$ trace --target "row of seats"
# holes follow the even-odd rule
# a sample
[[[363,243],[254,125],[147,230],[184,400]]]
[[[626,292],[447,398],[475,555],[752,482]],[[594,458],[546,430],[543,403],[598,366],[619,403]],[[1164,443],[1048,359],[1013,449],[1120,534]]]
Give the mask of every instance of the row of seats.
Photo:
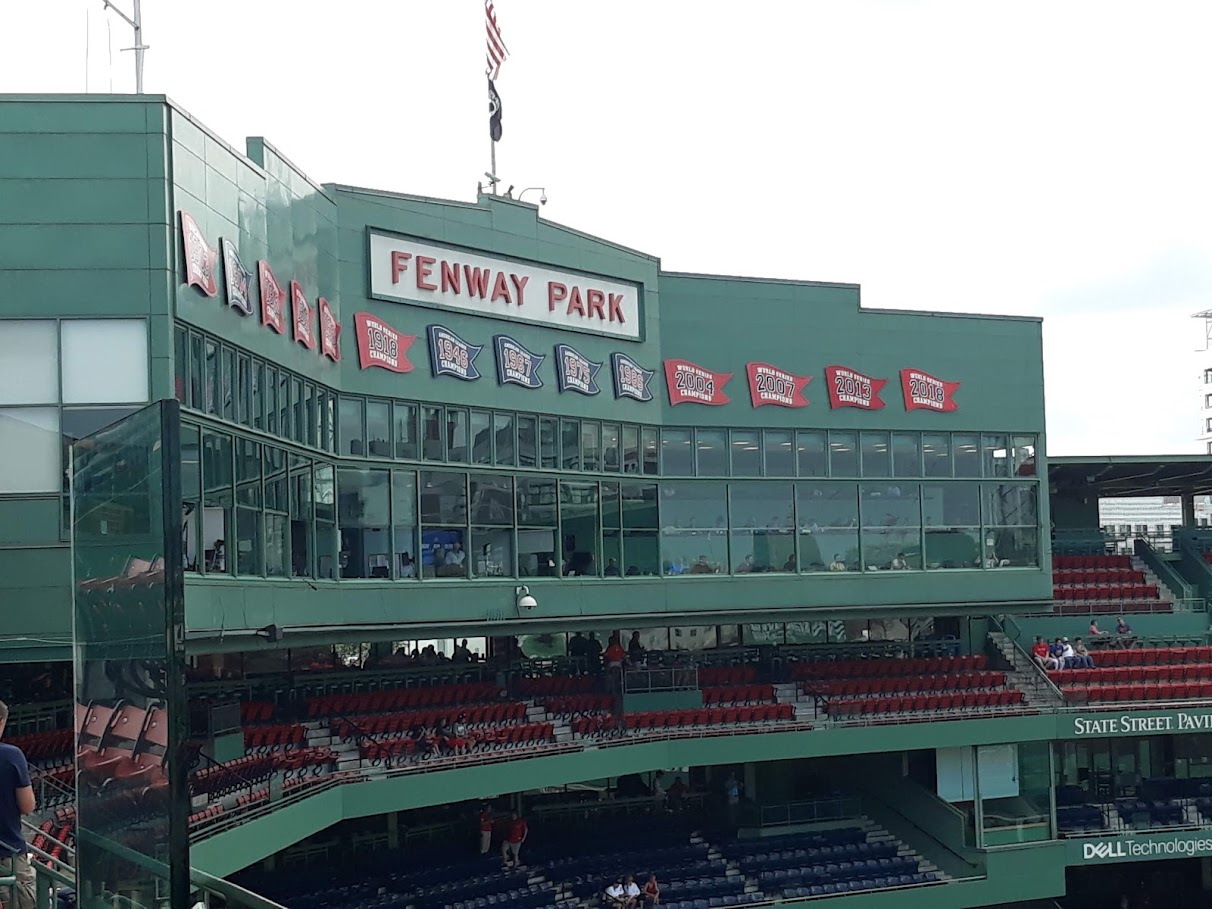
[[[1085,600],[1108,601],[1155,600],[1159,599],[1159,587],[1154,584],[1101,584],[1085,586],[1053,586],[1053,600]]]
[[[599,694],[579,694],[560,697],[549,697],[540,702],[547,712],[556,716],[573,716],[612,710],[612,700],[611,695]]]
[[[446,738],[444,744],[451,746],[497,749],[527,744],[552,741],[554,737],[554,725],[546,722],[535,722],[502,727],[492,727],[476,730],[470,730],[465,739]],[[418,749],[417,740],[406,737],[362,742],[360,746],[361,757],[372,761],[412,755]]]
[[[245,750],[270,749],[300,746],[306,741],[306,729],[300,724],[279,724],[269,726],[251,727],[244,729]]]
[[[703,701],[705,705],[730,704],[744,703],[749,704],[765,703],[775,700],[774,686],[769,684],[748,683],[750,684],[734,684],[716,687],[706,687],[702,689]]]
[[[461,708],[443,708],[394,714],[376,715],[351,719],[339,718],[332,721],[331,728],[334,735],[348,739],[364,735],[394,734],[408,731],[416,726],[428,728],[441,724],[448,726],[454,724],[462,715],[463,721],[472,726],[516,722],[526,718],[526,705],[521,702],[510,702],[479,707]]]
[[[676,880],[713,878],[725,875],[727,871],[727,863],[722,859],[701,858],[662,864],[651,873],[657,873],[659,880]],[[600,892],[618,877],[620,867],[630,868],[640,863],[634,862],[621,865],[615,864],[613,857],[608,863],[567,880],[566,885],[574,894],[583,898]],[[645,881],[648,871],[657,867],[645,864],[644,869],[634,875],[637,881]]]
[[[1095,612],[1104,609],[1111,609],[1120,614],[1168,614],[1173,612],[1173,605],[1169,600],[1153,599],[1143,599],[1139,600],[1117,600],[1100,603],[1096,600],[1063,600],[1056,602],[1051,615],[1074,616],[1089,616]]]
[[[256,723],[273,721],[276,711],[276,705],[269,701],[259,701],[251,700],[240,703],[241,722],[245,725]]]
[[[468,898],[451,902],[443,902],[415,897],[412,906],[416,909],[486,909],[490,906],[511,909],[537,909],[541,907],[561,904],[555,897],[556,891],[554,885],[549,882],[543,882],[490,893],[485,896]]]
[[[1212,646],[1193,646],[1191,647],[1147,647],[1124,649],[1111,649],[1099,651],[1097,655],[1099,665],[1103,667],[1133,665],[1159,665],[1197,663],[1212,663]]]
[[[1186,823],[1185,810],[1182,804],[1172,800],[1148,800],[1136,798],[1121,799],[1116,802],[1116,812],[1123,823],[1129,826],[1174,826]]]
[[[796,679],[898,676],[981,671],[987,668],[987,657],[981,655],[944,656],[933,658],[906,658],[884,657],[868,659],[823,660],[807,662],[798,662],[792,665],[792,678]]]
[[[1105,702],[1171,700],[1186,700],[1200,698],[1212,698],[1212,680],[1201,682],[1178,682],[1147,684],[1121,684],[1082,686],[1074,685],[1065,685],[1060,690],[1068,702],[1090,702],[1101,701]]]
[[[1053,570],[1063,570],[1131,569],[1132,565],[1131,557],[1127,555],[1066,555],[1054,554],[1053,559]]]
[[[201,768],[191,775],[190,782],[191,794],[219,796],[256,782],[266,780],[277,768],[277,761],[275,755],[247,755],[232,761]]]
[[[784,899],[797,899],[814,898],[860,892],[868,890],[879,890],[937,882],[939,878],[936,872],[917,872],[915,873],[846,881],[816,885],[783,888],[782,892]]]
[[[729,665],[727,666],[719,666],[701,667],[698,671],[698,681],[701,686],[722,686],[753,683],[757,680],[757,667],[750,665]]]
[[[1060,586],[1071,585],[1110,584],[1131,584],[1144,583],[1146,579],[1145,573],[1139,569],[1115,567],[1085,570],[1053,570],[1053,583]]]
[[[724,896],[710,899],[678,899],[670,901],[666,899],[666,895],[663,891],[661,906],[665,909],[730,909],[755,903],[766,902],[770,897],[759,891],[749,893],[725,894]]]
[[[48,762],[71,759],[75,743],[73,729],[57,729],[53,730],[7,736],[5,741],[21,749],[29,762]]]
[[[869,859],[892,858],[898,854],[898,846],[892,839],[872,842],[842,843],[819,846],[801,846],[745,856],[740,861],[746,871],[758,872],[805,866],[804,865]]]
[[[221,804],[209,805],[202,810],[194,813],[189,816],[188,822],[190,827],[195,826],[222,814],[225,810]]]
[[[748,707],[707,708],[644,712],[625,715],[625,724],[628,729],[647,729],[652,728],[742,724],[790,720],[794,718],[794,707],[790,704],[771,704]]]
[[[326,695],[307,699],[305,709],[309,718],[321,718],[337,715],[353,715],[457,705],[467,705],[496,700],[501,693],[494,682],[469,682],[467,683],[393,689],[349,694]]]
[[[831,700],[826,703],[826,712],[831,717],[869,716],[878,714],[959,710],[964,709],[1018,707],[1025,703],[1023,692],[1016,689],[972,692],[958,694],[887,696]]]
[[[1108,825],[1106,816],[1098,806],[1083,804],[1062,807],[1058,806],[1056,811],[1058,828],[1063,831],[1071,832],[1082,831],[1098,831],[1105,830]]]
[[[1171,664],[1144,666],[1111,667],[1087,669],[1049,670],[1048,677],[1059,686],[1069,684],[1147,684],[1151,683],[1212,680],[1212,663],[1202,664]]]
[[[517,680],[513,687],[514,695],[521,697],[536,697],[591,693],[596,688],[596,680],[594,676],[583,675],[579,676],[547,676],[525,677]]]
[[[801,683],[807,693],[826,695],[855,696],[874,694],[895,694],[905,692],[932,691],[957,691],[999,688],[1006,684],[1005,672],[987,671],[946,675],[942,674],[913,676],[812,681]]]
[[[779,889],[787,885],[806,886],[858,879],[868,879],[892,875],[913,874],[919,872],[919,860],[911,856],[897,856],[892,858],[866,859],[822,864],[804,868],[782,869],[762,872],[757,875],[758,885],[763,889]]]

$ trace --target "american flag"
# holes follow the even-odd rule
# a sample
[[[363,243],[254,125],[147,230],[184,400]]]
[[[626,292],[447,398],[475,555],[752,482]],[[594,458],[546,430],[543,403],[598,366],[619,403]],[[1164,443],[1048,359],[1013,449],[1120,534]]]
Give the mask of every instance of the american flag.
[[[495,81],[499,75],[500,68],[508,55],[508,51],[503,41],[499,25],[496,20],[494,6],[492,0],[485,0],[487,67],[489,78]]]

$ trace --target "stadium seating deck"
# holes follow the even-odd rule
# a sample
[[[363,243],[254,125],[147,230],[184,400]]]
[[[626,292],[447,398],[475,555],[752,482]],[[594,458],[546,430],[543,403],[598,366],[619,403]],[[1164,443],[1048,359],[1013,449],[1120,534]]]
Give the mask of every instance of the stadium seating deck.
[[[1100,651],[1093,657],[1097,668],[1054,670],[1048,672],[1049,677],[1059,688],[1067,701],[1078,703],[1212,698],[1212,646],[1190,647],[1148,647]]]
[[[1135,567],[1129,555],[1057,555],[1053,556],[1053,599],[1057,601],[1061,614],[1082,614],[1100,607],[1109,611],[1131,613],[1170,612],[1173,607],[1158,584],[1148,582],[1145,571]]]

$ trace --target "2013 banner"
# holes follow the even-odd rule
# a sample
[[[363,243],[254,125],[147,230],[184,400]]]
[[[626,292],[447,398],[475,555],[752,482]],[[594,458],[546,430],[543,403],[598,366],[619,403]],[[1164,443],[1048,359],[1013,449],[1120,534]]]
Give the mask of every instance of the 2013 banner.
[[[354,320],[359,356],[359,364],[361,369],[377,367],[397,373],[409,373],[415,368],[405,355],[417,336],[400,333],[377,316],[367,313],[355,313]]]
[[[428,332],[432,374],[436,377],[446,375],[467,381],[475,381],[481,377],[474,361],[484,346],[472,345],[444,326],[434,324],[428,327]]]
[[[790,408],[801,408],[807,406],[809,402],[804,395],[804,390],[811,380],[811,376],[797,376],[765,363],[752,362],[747,364],[747,373],[752,404],[755,408],[766,405],[772,405]]]
[[[917,369],[901,369],[901,381],[905,407],[907,411],[922,409],[933,410],[939,412],[952,412],[957,410],[958,406],[953,397],[961,383],[946,381]]]
[[[869,410],[882,409],[886,404],[879,395],[889,380],[871,377],[846,367],[828,365],[825,369],[831,408],[851,407]]]
[[[724,393],[724,388],[734,373],[718,373],[685,360],[673,359],[663,361],[670,404],[694,403],[712,406],[721,406],[729,403],[730,399]]]

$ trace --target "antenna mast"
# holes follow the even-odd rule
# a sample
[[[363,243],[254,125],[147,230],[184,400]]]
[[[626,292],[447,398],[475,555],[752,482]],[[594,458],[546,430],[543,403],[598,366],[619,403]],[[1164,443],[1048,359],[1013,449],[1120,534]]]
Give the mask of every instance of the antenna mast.
[[[143,43],[141,7],[142,0],[133,0],[133,16],[128,16],[110,0],[103,0],[104,7],[107,11],[111,9],[133,29],[134,35],[134,45],[129,48],[123,48],[124,51],[133,50],[135,55],[135,88],[136,94],[143,94],[143,81],[144,53],[149,47]]]

